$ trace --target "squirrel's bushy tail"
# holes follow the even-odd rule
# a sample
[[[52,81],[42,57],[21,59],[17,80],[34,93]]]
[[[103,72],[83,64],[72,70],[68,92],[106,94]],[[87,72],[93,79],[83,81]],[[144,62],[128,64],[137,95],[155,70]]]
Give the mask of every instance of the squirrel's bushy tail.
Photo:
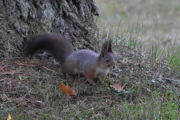
[[[42,34],[34,36],[29,40],[28,39],[27,45],[25,50],[26,54],[32,56],[36,51],[40,50],[44,50],[48,51],[53,55],[55,59],[62,63],[64,63],[65,59],[73,52],[72,48],[70,44],[70,40],[65,38],[63,35],[59,34],[53,34],[46,33]]]

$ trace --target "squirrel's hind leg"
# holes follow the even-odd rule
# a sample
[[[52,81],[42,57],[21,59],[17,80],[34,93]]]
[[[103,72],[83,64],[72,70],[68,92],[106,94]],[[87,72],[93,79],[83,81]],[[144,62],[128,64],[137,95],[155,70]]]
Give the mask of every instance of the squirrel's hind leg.
[[[96,70],[94,69],[89,72],[84,73],[84,75],[87,80],[90,84],[95,84],[92,80],[92,79],[94,76],[96,72]]]

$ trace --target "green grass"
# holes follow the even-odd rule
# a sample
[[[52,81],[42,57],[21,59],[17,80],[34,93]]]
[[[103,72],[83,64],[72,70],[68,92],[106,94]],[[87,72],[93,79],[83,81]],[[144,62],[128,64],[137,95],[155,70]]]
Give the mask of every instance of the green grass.
[[[171,64],[177,72],[180,71],[180,48],[178,48],[174,51],[176,52],[171,53],[171,55],[169,55],[169,64]]]
[[[122,101],[122,104],[121,109],[124,109],[123,112],[116,109],[118,108],[115,105],[113,106],[114,110],[114,114],[113,118],[116,120],[121,119],[131,119],[135,120],[144,119],[156,119],[161,120],[168,119],[172,120],[180,118],[179,117],[178,108],[176,103],[174,102],[173,97],[174,97],[172,93],[171,93],[167,90],[164,96],[164,101],[159,101],[160,98],[161,100],[162,94],[157,91],[153,93],[152,94],[152,99],[143,102],[142,100],[135,104],[129,104],[129,103],[126,99]]]

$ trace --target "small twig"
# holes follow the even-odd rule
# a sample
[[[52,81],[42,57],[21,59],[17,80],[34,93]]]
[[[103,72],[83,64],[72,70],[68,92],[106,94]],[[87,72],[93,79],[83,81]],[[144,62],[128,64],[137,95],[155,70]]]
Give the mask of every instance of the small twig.
[[[126,81],[122,87],[124,90],[125,85],[126,87],[127,82]]]
[[[51,69],[44,66],[42,67],[46,70],[57,74],[57,72]]]
[[[16,71],[11,71],[9,72],[4,72],[0,73],[0,75],[12,75],[16,73]]]

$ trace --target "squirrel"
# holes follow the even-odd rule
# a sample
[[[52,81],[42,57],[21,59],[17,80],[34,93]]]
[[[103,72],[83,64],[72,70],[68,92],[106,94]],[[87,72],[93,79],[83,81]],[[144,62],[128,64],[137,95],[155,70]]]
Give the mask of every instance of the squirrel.
[[[62,64],[62,71],[70,76],[75,75],[80,73],[84,74],[85,77],[90,84],[93,84],[92,79],[96,74],[100,79],[103,84],[106,76],[109,71],[109,69],[112,69],[115,65],[115,56],[113,53],[111,45],[112,41],[111,40],[107,41],[106,40],[102,46],[102,49],[100,54],[90,50],[81,50],[75,51],[73,52],[70,42],[70,40],[65,38],[62,34],[44,33],[42,34],[36,35],[32,37],[31,38],[27,43],[26,50],[25,49],[26,55],[32,56],[36,51],[41,50],[45,50],[50,52],[56,60]]]

